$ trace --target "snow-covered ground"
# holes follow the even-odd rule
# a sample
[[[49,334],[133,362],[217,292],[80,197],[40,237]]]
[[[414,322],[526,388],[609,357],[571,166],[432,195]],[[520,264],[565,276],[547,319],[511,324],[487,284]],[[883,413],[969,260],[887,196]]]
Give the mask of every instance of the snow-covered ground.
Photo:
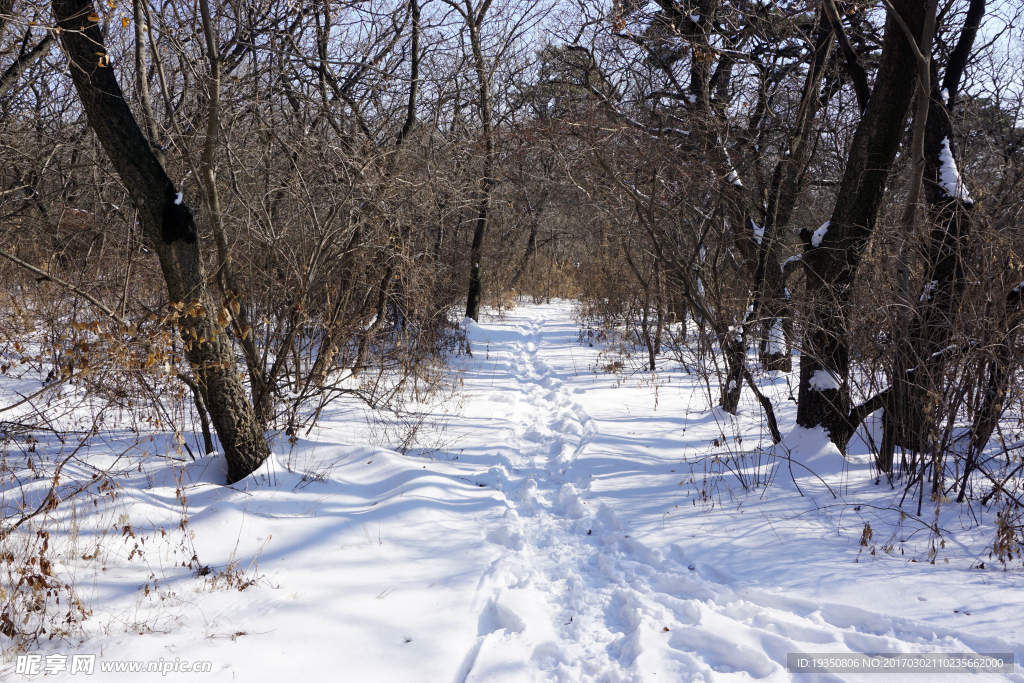
[[[259,472],[233,487],[222,486],[224,463],[211,456],[182,466],[156,459],[121,481],[122,490],[75,509],[77,534],[52,541],[90,614],[84,625],[87,637],[41,641],[39,655],[97,654],[95,679],[146,680],[144,675],[101,673],[99,663],[123,661],[210,661],[212,674],[169,673],[164,680],[335,680],[365,682],[864,680],[904,680],[902,674],[789,674],[785,655],[795,652],[1013,652],[1016,674],[916,675],[915,680],[1024,680],[1024,584],[1020,568],[1004,571],[986,556],[994,532],[989,511],[924,501],[920,518],[894,510],[903,492],[876,480],[863,442],[844,460],[819,433],[793,427],[794,410],[785,376],[762,377],[763,389],[777,404],[785,441],[773,451],[755,401],[746,402],[737,419],[710,408],[705,383],[665,362],[665,371],[619,375],[594,372],[600,349],[580,343],[571,304],[520,307],[468,326],[473,356],[461,359],[463,393],[422,439],[444,446],[405,454],[366,445],[368,428],[356,411],[339,406],[306,440],[282,444]]]

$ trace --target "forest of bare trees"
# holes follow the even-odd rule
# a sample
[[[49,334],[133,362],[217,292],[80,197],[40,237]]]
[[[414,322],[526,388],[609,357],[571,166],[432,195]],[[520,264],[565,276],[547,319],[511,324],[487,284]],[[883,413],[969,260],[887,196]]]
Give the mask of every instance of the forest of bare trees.
[[[978,0],[883,0],[879,3],[634,0],[608,2],[452,0],[114,2],[4,0],[0,2],[0,244],[4,348],[27,364],[50,363],[49,385],[83,382],[125,409],[170,390],[192,397],[211,451],[215,435],[228,459],[231,482],[250,474],[268,454],[267,429],[292,436],[314,424],[326,404],[343,395],[386,406],[406,390],[442,381],[447,358],[468,350],[457,322],[524,297],[576,299],[584,332],[624,344],[614,367],[653,371],[666,349],[710,374],[722,409],[735,413],[744,392],[753,392],[775,441],[781,439],[772,403],[757,387],[765,372],[789,377],[801,427],[824,426],[840,451],[869,414],[885,415],[876,461],[880,475],[928,484],[932,496],[984,497],[999,493],[1015,466],[989,446],[1014,440],[1000,426],[1022,414],[1019,387],[1024,268],[1024,137],[1019,4]]]

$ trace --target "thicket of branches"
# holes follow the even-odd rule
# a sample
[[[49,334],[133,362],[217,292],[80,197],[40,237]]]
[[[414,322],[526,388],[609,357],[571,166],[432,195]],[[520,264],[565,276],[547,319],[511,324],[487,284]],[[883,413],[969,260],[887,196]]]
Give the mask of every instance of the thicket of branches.
[[[225,445],[236,479],[256,467],[267,451],[245,435],[272,425],[295,435],[334,397],[351,393],[378,404],[410,382],[436,382],[444,361],[461,343],[453,320],[523,296],[576,298],[587,320],[617,327],[651,371],[666,348],[683,349],[717,374],[721,407],[735,413],[744,391],[753,391],[779,438],[771,401],[757,389],[760,372],[794,373],[799,355],[798,424],[824,427],[841,451],[867,416],[882,410],[884,427],[876,462],[881,473],[929,485],[932,496],[1016,496],[1005,483],[1015,464],[1020,346],[1024,156],[1022,151],[1019,7],[980,0],[780,3],[664,0],[602,3],[393,0],[331,3],[223,2],[109,3],[0,1],[0,211],[5,307],[33,311],[60,299],[52,314],[53,381],[74,379],[82,345],[102,343],[95,327],[67,328],[68,321],[95,322],[145,357],[124,370],[141,381],[152,366],[186,387],[211,416],[211,431],[242,434]],[[138,128],[156,189],[141,188],[114,143],[126,128],[103,123],[113,82]],[[159,344],[137,341],[150,328],[174,330]],[[244,395],[231,383],[241,370],[247,378]],[[162,220],[142,197],[160,197]]]

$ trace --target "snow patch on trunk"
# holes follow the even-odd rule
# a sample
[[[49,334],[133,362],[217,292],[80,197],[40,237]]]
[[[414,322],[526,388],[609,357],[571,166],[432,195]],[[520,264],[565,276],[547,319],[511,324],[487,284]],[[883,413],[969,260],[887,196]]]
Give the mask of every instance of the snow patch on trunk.
[[[820,246],[830,226],[830,220],[825,222],[822,226],[815,230],[812,236],[811,243],[812,247],[816,248]]]
[[[776,318],[773,322],[768,332],[767,339],[767,353],[771,355],[781,355],[785,354],[786,348],[783,326],[781,318]]]
[[[809,387],[813,390],[819,391],[836,390],[840,388],[838,383],[834,377],[827,371],[823,369],[818,369],[812,376],[809,382]]]
[[[949,137],[944,137],[942,141],[942,148],[939,155],[941,166],[939,170],[939,181],[944,191],[949,197],[961,200],[966,204],[973,204],[973,201],[963,183],[950,147]]]

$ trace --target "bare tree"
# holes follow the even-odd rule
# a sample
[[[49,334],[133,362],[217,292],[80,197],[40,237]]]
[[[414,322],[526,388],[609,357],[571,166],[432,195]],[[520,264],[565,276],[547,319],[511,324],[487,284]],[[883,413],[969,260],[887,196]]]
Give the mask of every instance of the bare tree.
[[[171,300],[180,310],[179,324],[184,345],[227,459],[229,484],[242,479],[256,469],[269,454],[269,448],[236,369],[234,353],[225,329],[231,313],[215,305],[209,293],[192,213],[152,151],[125,100],[108,57],[95,8],[89,0],[62,0],[52,4],[73,80],[89,122],[136,205],[147,240],[158,255]]]
[[[905,127],[908,110],[917,84],[917,46],[907,38],[919,39],[925,22],[925,9],[922,3],[897,2],[887,21],[882,51],[871,97],[858,125],[846,158],[846,166],[831,218],[822,232],[815,235],[804,229],[805,251],[802,260],[806,273],[809,305],[802,349],[797,422],[804,427],[824,426],[833,442],[843,451],[852,433],[850,386],[850,297],[861,256],[874,230],[888,179]]]

